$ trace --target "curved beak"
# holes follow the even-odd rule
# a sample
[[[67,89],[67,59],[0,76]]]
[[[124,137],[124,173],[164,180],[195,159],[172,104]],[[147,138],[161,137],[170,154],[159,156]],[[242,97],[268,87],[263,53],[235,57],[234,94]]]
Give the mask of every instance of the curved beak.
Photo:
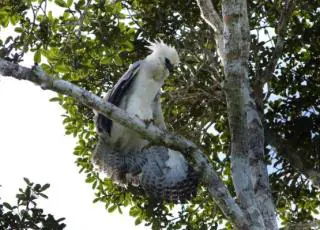
[[[174,71],[174,67],[168,58],[165,58],[165,63],[166,67],[169,71],[169,72],[171,75]]]

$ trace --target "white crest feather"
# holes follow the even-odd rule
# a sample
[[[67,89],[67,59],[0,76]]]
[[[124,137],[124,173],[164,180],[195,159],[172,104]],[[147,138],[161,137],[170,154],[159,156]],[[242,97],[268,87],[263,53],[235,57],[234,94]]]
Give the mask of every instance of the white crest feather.
[[[160,39],[158,40],[156,40],[153,42],[147,40],[148,43],[150,44],[145,47],[148,48],[151,52],[152,50],[152,56],[162,56],[168,58],[170,58],[169,59],[173,65],[177,65],[180,62],[178,54],[175,48],[172,46],[166,44]]]
[[[160,39],[158,40],[156,40],[153,42],[147,40],[147,42],[151,45],[146,46],[148,49],[154,52],[156,52],[162,49],[163,48],[175,49],[175,48],[171,46],[166,44]]]

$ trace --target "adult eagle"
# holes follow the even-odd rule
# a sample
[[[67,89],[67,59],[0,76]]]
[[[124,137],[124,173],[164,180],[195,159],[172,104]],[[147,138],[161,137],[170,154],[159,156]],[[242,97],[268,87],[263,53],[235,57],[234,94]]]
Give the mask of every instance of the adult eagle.
[[[101,114],[96,114],[95,118],[95,122],[99,136],[99,140],[93,153],[93,163],[102,171],[115,182],[121,184],[126,185],[129,183],[135,186],[141,186],[149,196],[158,199],[168,200],[174,202],[185,201],[193,196],[196,192],[197,181],[195,172],[180,152],[161,146],[151,146],[149,142],[133,131],[109,119]],[[165,80],[179,62],[179,57],[177,51],[172,47],[165,44],[161,42],[150,43],[147,47],[153,52],[143,60],[136,62],[130,66],[128,70],[119,80],[113,88],[106,95],[105,100],[136,116],[145,121],[152,122],[161,129],[166,129],[160,102],[160,90]]]

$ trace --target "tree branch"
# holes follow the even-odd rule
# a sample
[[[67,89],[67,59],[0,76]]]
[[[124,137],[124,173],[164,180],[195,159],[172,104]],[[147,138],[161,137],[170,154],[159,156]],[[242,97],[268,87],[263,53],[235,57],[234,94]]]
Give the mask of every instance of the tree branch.
[[[295,1],[293,0],[286,0],[285,3],[283,10],[282,10],[277,29],[276,30],[277,34],[278,34],[276,43],[271,57],[269,61],[268,60],[269,63],[261,75],[260,84],[262,85],[269,80],[272,76],[273,72],[274,72],[279,59],[281,56],[283,50],[284,42],[284,37],[289,20],[292,13],[295,7]]]
[[[320,172],[311,168],[305,164],[305,158],[304,160],[301,156],[303,155],[299,152],[299,149],[294,148],[289,141],[285,139],[276,133],[269,129],[266,129],[265,133],[266,137],[266,143],[276,148],[277,152],[285,159],[289,162],[292,167],[302,173],[309,179],[312,181],[313,185],[319,188],[320,188]]]
[[[242,208],[251,220],[251,229],[278,229],[275,214],[275,209],[270,190],[266,166],[262,160],[264,153],[264,134],[261,119],[258,114],[254,99],[252,98],[251,89],[248,76],[248,61],[250,45],[249,38],[249,27],[246,1],[222,1],[222,9],[223,21],[221,21],[210,0],[196,0],[201,11],[202,18],[213,28],[216,33],[216,40],[218,48],[218,52],[224,66],[225,80],[223,84],[227,99],[228,117],[232,139],[231,146],[233,183]]]
[[[257,172],[250,167],[250,155],[252,151],[252,141],[254,137],[263,143],[263,132],[253,133],[251,128],[252,122],[256,123],[261,126],[261,121],[256,110],[256,107],[252,107],[252,99],[250,95],[251,88],[249,82],[248,62],[250,46],[250,36],[246,0],[238,0],[236,1],[222,1],[222,10],[224,30],[223,36],[224,58],[224,69],[225,77],[224,88],[226,95],[229,125],[231,134],[231,159],[233,183],[242,208],[246,212],[251,224],[250,229],[277,229],[276,219],[273,219],[269,225],[269,215],[264,215],[264,208],[257,198],[254,188],[255,180]],[[268,200],[267,212],[269,212],[269,207],[273,207],[271,215],[275,215],[274,204]],[[258,169],[259,174],[262,169],[267,169],[263,163]],[[266,170],[262,172],[264,178],[268,178]],[[263,149],[259,147],[259,153],[263,153]]]
[[[207,23],[209,25],[213,28],[214,32],[219,36],[221,36],[223,32],[223,26],[222,19],[214,8],[213,4],[212,4],[211,0],[197,0],[197,3],[199,7],[201,12],[201,16]]]
[[[195,144],[179,136],[168,133],[151,124],[146,124],[135,116],[128,114],[121,109],[105,101],[96,95],[66,81],[52,78],[47,75],[38,67],[31,69],[0,59],[0,73],[4,76],[10,76],[20,80],[27,80],[41,86],[42,89],[47,89],[66,95],[70,96],[75,100],[91,108],[126,127],[135,131],[144,138],[149,140],[154,144],[163,145],[180,151],[183,153],[191,155],[192,159],[194,160],[195,168],[201,177],[201,181],[206,185],[210,194],[227,218],[239,229],[248,229],[248,222],[243,212],[231,196],[226,187],[213,169],[206,156],[197,148]]]
[[[257,203],[263,217],[266,229],[278,229],[277,225],[275,205],[274,204],[270,187],[269,182],[267,167],[264,161],[264,131],[262,123],[261,118],[258,113],[256,104],[254,99],[249,92],[247,96],[249,99],[248,103],[246,106],[249,146],[249,159],[251,171],[252,179],[253,186]],[[247,87],[250,89],[250,86]]]
[[[199,7],[201,12],[201,16],[212,29],[214,30],[215,34],[215,39],[217,47],[217,51],[219,55],[222,59],[222,64],[224,60],[223,55],[224,55],[223,48],[222,44],[223,44],[222,40],[223,28],[223,23],[221,18],[217,11],[215,9],[211,1],[212,0],[197,0],[198,7]]]
[[[263,84],[271,78],[283,50],[285,30],[294,7],[294,0],[286,0],[285,5],[282,11],[277,30],[278,36],[272,55],[266,68],[261,74],[260,78],[256,78],[253,84],[255,91],[255,98],[252,97],[253,93],[248,92],[249,100],[248,104],[246,107],[249,138],[249,157],[256,200],[263,217],[265,225],[268,229],[278,229],[277,225],[275,208],[269,183],[267,168],[264,162],[264,129],[261,120],[263,116],[262,113],[259,115],[258,111],[263,111],[263,92],[262,90]],[[249,85],[247,89],[251,89]]]

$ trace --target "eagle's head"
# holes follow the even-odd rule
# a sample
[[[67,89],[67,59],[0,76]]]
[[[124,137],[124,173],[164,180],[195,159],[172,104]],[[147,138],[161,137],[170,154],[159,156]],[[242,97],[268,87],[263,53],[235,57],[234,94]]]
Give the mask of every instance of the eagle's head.
[[[179,64],[180,61],[179,58],[178,54],[175,48],[166,44],[162,41],[161,40],[159,41],[153,42],[149,42],[150,45],[146,46],[146,47],[152,51],[152,55],[151,53],[150,57],[159,59],[162,65],[171,73],[173,72],[175,66]]]

